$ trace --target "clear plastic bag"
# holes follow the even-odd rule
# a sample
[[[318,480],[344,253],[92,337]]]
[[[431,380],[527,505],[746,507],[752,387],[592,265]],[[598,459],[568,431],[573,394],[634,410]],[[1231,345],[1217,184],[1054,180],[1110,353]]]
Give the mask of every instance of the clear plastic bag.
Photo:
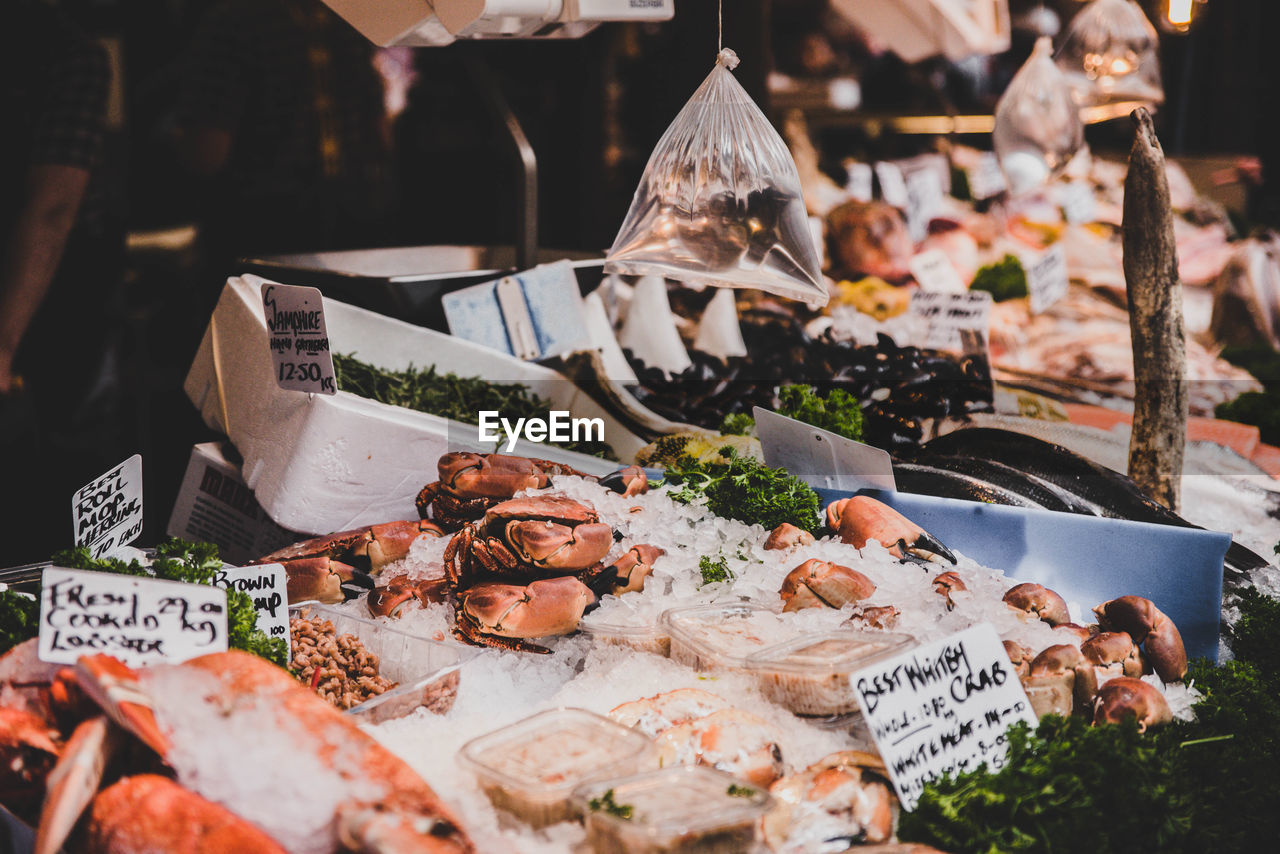
[[[818,249],[810,229],[796,167],[784,142],[730,72],[738,58],[728,49],[721,51],[714,69],[670,125],[649,159],[629,211],[607,257],[605,271],[633,275],[655,275],[695,285],[754,288],[817,305],[828,299]]]
[[[1164,101],[1158,54],[1158,34],[1140,6],[1131,0],[1093,0],[1072,19],[1055,61],[1072,85],[1078,103],[1085,107],[1128,101],[1139,101],[1153,105]]]
[[[1037,41],[1031,56],[1014,77],[996,107],[993,145],[1011,193],[1016,195],[1036,189],[1063,170],[1083,144],[1083,126],[1069,84],[1052,59],[1052,41],[1045,36]]]

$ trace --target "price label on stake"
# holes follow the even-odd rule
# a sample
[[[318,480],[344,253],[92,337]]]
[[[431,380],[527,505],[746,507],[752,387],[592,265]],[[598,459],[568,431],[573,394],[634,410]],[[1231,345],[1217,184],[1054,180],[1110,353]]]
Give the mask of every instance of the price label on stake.
[[[987,339],[992,300],[990,293],[983,291],[968,291],[957,293],[917,291],[912,297],[909,308],[909,314],[926,321],[927,331],[922,347],[945,350],[965,351],[964,332],[969,331]]]
[[[51,567],[42,573],[38,653],[39,659],[48,663],[73,664],[83,655],[105,653],[117,657],[132,667],[162,661],[181,662],[200,655],[227,650],[226,591],[212,586]]]
[[[895,164],[886,162],[879,162],[874,165],[875,174],[880,183],[881,195],[883,201],[892,206],[905,209],[908,203],[908,195],[907,186],[901,168]]]
[[[264,282],[260,289],[277,385],[283,389],[330,395],[336,394],[336,380],[323,309],[322,293],[316,288]]]
[[[270,638],[284,640],[291,659],[291,638],[289,627],[287,584],[287,572],[282,564],[274,563],[245,567],[225,566],[214,574],[213,585],[224,589],[242,592],[251,597],[257,614],[256,627],[261,630]]]
[[[845,164],[846,168],[847,180],[845,189],[853,199],[862,202],[870,202],[873,198],[873,170],[870,164],[850,161]]]
[[[1027,284],[1030,297],[1030,306],[1032,313],[1042,313],[1064,296],[1068,292],[1069,280],[1066,265],[1065,252],[1060,244],[1055,244],[1026,268]]]
[[[89,548],[91,556],[96,559],[134,541],[141,532],[143,526],[142,459],[140,454],[136,454],[77,491],[73,497],[74,543]]]
[[[1007,752],[1006,730],[1018,720],[1036,726],[1036,716],[993,626],[984,623],[930,644],[922,645],[856,672],[851,678],[863,716],[888,771],[904,810],[913,811],[925,784],[944,775],[976,770],[982,763],[997,771],[1003,766]]]
[[[915,255],[909,264],[911,272],[922,290],[930,292],[966,292],[966,287],[945,253],[937,249],[933,249]]]
[[[918,243],[926,238],[929,223],[941,210],[944,200],[944,193],[941,179],[935,171],[929,168],[922,168],[911,172],[906,179],[907,198],[906,215],[908,230],[912,240]]]
[[[1059,187],[1059,198],[1066,221],[1071,224],[1079,224],[1092,222],[1096,213],[1096,200],[1092,190],[1087,184],[1080,182],[1075,182]]]
[[[967,178],[971,197],[976,201],[981,201],[998,195],[1004,192],[1007,185],[997,157],[994,153],[984,151],[976,165],[965,172]]]

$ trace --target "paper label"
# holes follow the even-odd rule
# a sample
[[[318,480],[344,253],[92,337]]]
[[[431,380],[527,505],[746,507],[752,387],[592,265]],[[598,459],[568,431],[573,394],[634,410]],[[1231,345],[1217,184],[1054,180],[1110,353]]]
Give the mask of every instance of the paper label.
[[[261,295],[277,385],[282,389],[332,395],[337,392],[335,374],[325,320],[321,292],[316,288],[265,282],[261,285]]]
[[[922,347],[944,350],[969,351],[964,342],[966,332],[987,339],[992,300],[991,294],[984,291],[967,291],[958,293],[917,291],[911,298],[909,314],[927,322],[927,332]]]
[[[559,261],[447,294],[441,299],[451,334],[505,353],[529,359],[542,359],[591,347],[578,283],[571,262]]]
[[[901,168],[895,164],[886,162],[877,162],[874,167],[875,174],[880,183],[881,195],[883,201],[892,206],[905,209],[908,203],[908,189]]]
[[[1079,224],[1093,222],[1096,212],[1096,199],[1091,187],[1087,184],[1082,182],[1073,182],[1060,187],[1059,198],[1065,220],[1071,224]]]
[[[862,202],[870,202],[873,198],[873,170],[870,164],[852,161],[847,161],[846,166],[847,179],[845,189],[853,199]]]
[[[921,290],[931,292],[966,292],[965,284],[944,252],[937,248],[916,254],[908,265]]]
[[[143,525],[142,463],[141,454],[136,454],[127,460],[105,473],[77,491],[73,497],[73,520],[76,546],[86,546],[95,560],[133,541],[140,535]]]
[[[1026,267],[1026,275],[1032,313],[1041,313],[1065,296],[1068,290],[1069,280],[1066,264],[1065,251],[1060,244],[1054,244],[1036,260]]]
[[[252,597],[257,616],[256,627],[261,630],[270,638],[284,639],[291,659],[291,638],[289,628],[287,585],[287,572],[282,564],[274,563],[245,567],[225,566],[214,574],[213,582],[216,587],[243,592]]]
[[[38,658],[48,663],[73,664],[82,656],[105,652],[133,667],[163,661],[178,663],[194,657],[227,649],[226,594],[220,587],[53,567],[43,571],[38,646]]]
[[[941,211],[944,201],[944,191],[941,178],[932,168],[922,168],[912,171],[906,178],[907,201],[906,212],[908,231],[913,241],[918,243],[926,238],[929,222]]]
[[[1000,167],[998,159],[994,153],[984,151],[976,165],[966,171],[970,194],[973,200],[980,201],[996,196],[1004,192],[1007,186],[1003,172]]]
[[[753,413],[766,463],[771,467],[782,468],[811,486],[852,491],[868,488],[896,490],[891,458],[888,452],[756,406]]]
[[[983,623],[933,643],[922,645],[859,671],[851,676],[864,717],[905,811],[913,810],[925,784],[944,775],[976,770],[984,761],[993,772],[1002,768],[1007,753],[1006,730],[1020,720],[1035,726],[1038,720],[993,626]]]

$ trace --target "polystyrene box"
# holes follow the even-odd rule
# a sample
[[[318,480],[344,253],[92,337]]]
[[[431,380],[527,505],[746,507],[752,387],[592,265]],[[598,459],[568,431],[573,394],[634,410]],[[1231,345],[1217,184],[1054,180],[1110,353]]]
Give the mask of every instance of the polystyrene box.
[[[436,479],[437,458],[450,450],[495,451],[479,442],[477,427],[425,413],[380,403],[345,392],[324,395],[282,390],[276,385],[259,290],[264,279],[249,275],[228,279],[183,387],[208,425],[227,434],[243,458],[242,475],[263,508],[279,525],[303,533],[325,533],[393,520],[418,518],[413,500],[424,485]],[[412,325],[326,298],[323,305],[332,352],[356,354],[361,360],[389,370],[434,365],[441,371],[506,383],[518,382],[576,418],[600,418],[604,423],[604,440],[626,460],[644,445],[592,399],[557,372],[451,336]],[[521,439],[512,453],[564,462],[588,474],[603,475],[617,469],[617,463]]]

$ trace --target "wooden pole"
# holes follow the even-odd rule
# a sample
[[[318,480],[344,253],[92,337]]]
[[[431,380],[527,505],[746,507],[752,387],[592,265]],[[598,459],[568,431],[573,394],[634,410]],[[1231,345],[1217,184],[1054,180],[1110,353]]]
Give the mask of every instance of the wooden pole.
[[[1124,269],[1128,299],[1136,388],[1128,474],[1150,497],[1178,512],[1188,412],[1184,319],[1171,205],[1163,152],[1147,110],[1141,107],[1130,115],[1136,127],[1125,185],[1123,229]]]

